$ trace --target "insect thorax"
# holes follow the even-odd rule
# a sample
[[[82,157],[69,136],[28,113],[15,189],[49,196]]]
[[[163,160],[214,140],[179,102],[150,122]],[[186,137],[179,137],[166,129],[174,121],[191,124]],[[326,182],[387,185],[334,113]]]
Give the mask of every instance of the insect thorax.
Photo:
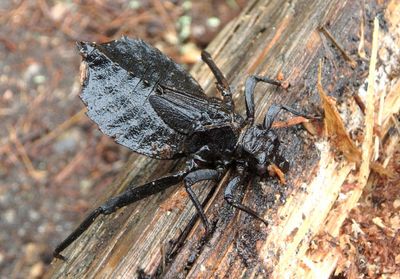
[[[231,160],[238,140],[238,136],[230,125],[220,127],[215,127],[201,131],[197,131],[187,138],[185,142],[185,153],[190,155],[194,155],[203,161],[208,162],[214,162],[218,161]]]

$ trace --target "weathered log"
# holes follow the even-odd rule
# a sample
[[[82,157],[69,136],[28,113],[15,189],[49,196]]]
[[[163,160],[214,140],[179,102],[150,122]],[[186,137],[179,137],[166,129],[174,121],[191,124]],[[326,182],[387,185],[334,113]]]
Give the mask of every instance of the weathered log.
[[[307,251],[313,237],[320,232],[330,233],[339,227],[346,216],[349,207],[335,215],[331,212],[340,202],[338,198],[344,183],[351,172],[357,169],[356,164],[347,160],[337,152],[329,139],[322,137],[320,133],[312,136],[299,126],[278,130],[287,157],[291,162],[291,169],[286,175],[286,186],[281,186],[275,177],[263,183],[256,180],[244,187],[242,201],[263,215],[271,224],[267,227],[243,213],[233,209],[223,201],[223,190],[229,177],[229,172],[215,188],[212,183],[199,183],[195,188],[201,199],[206,201],[206,214],[216,225],[215,231],[208,239],[204,239],[204,229],[182,185],[177,186],[119,210],[116,214],[101,217],[70,247],[63,252],[68,261],[54,260],[47,276],[53,278],[109,278],[119,277],[130,278],[141,275],[157,275],[167,278],[206,278],[295,277],[306,273],[312,277],[316,269],[323,277],[328,277],[335,268],[335,254],[328,259],[323,257],[324,253],[312,256]],[[237,111],[244,112],[243,84],[247,75],[256,74],[276,77],[282,74],[292,85],[287,91],[263,84],[258,85],[255,100],[259,122],[271,104],[276,103],[288,104],[307,111],[315,111],[321,103],[316,90],[318,61],[325,57],[322,82],[326,91],[338,100],[345,115],[346,129],[353,130],[362,124],[363,116],[353,97],[365,80],[369,64],[359,59],[357,53],[362,9],[366,9],[365,34],[366,51],[370,54],[371,30],[372,26],[371,19],[389,5],[397,7],[396,1],[380,5],[367,0],[363,8],[359,1],[345,0],[306,0],[284,1],[259,0],[250,2],[241,14],[225,28],[207,48],[232,85]],[[158,161],[134,154],[114,184],[109,187],[110,191],[99,200],[98,204],[123,190],[129,184],[138,184],[159,177],[182,167],[182,162]],[[381,134],[389,130],[391,115],[399,111],[400,103],[398,91],[399,85],[399,76],[392,73],[390,82],[383,86],[387,93]],[[214,79],[208,68],[202,62],[191,71],[208,94],[215,94]],[[327,37],[319,31],[319,26],[327,26],[334,37],[358,64],[349,63]],[[396,18],[386,17],[385,28],[391,28],[390,23],[395,23]]]

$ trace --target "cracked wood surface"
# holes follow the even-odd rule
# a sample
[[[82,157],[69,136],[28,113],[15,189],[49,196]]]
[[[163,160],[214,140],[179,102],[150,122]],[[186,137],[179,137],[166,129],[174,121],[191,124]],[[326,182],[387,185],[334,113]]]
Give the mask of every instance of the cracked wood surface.
[[[241,189],[243,203],[249,205],[271,222],[268,228],[256,220],[228,206],[223,200],[223,189],[230,176],[230,172],[214,187],[212,183],[200,183],[194,188],[202,200],[207,199],[206,214],[215,225],[215,230],[209,239],[203,240],[204,230],[200,221],[195,218],[195,210],[181,184],[124,208],[112,215],[100,217],[64,254],[68,259],[67,263],[55,259],[46,277],[51,278],[130,278],[141,275],[158,275],[165,278],[240,278],[293,276],[308,264],[302,261],[312,239],[323,227],[326,219],[337,200],[343,183],[355,166],[333,151],[328,141],[317,134],[312,136],[299,126],[278,130],[286,156],[291,162],[291,169],[286,175],[287,184],[282,187],[274,177],[264,182],[253,181]],[[320,103],[316,87],[318,60],[325,58],[322,83],[329,95],[336,98],[346,113],[344,118],[346,127],[351,127],[362,122],[362,115],[350,93],[356,92],[365,79],[368,63],[359,61],[359,65],[354,70],[325,36],[318,31],[319,26],[325,25],[346,50],[357,59],[361,6],[356,1],[332,0],[251,1],[241,14],[226,26],[208,48],[218,65],[227,77],[235,94],[236,111],[245,112],[243,87],[246,76],[256,74],[275,77],[280,73],[292,84],[288,91],[261,84],[256,87],[255,99],[257,120],[260,122],[271,103],[283,103],[311,112],[316,112]],[[138,185],[181,168],[182,162],[152,160],[141,155],[133,154],[126,167],[97,204],[120,192],[131,182]],[[209,95],[215,94],[214,79],[210,71],[203,63],[199,63],[191,72]],[[371,1],[365,1],[370,16],[365,27],[367,52],[371,39],[371,19],[384,8]],[[323,269],[326,278],[334,270],[335,262],[329,262],[330,266]],[[175,253],[169,253],[181,235],[183,240]],[[389,94],[388,100],[398,106],[398,97]],[[399,111],[391,107],[389,115]],[[284,120],[289,116],[282,113]],[[314,127],[318,132],[321,127]]]

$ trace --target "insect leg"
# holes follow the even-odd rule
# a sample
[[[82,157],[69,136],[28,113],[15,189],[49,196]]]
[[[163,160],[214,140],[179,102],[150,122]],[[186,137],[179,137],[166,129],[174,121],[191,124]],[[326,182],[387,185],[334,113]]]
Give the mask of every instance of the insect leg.
[[[201,170],[196,170],[190,173],[184,178],[184,182],[186,190],[189,195],[190,198],[194,204],[205,227],[207,233],[208,233],[212,230],[211,229],[210,225],[205,215],[204,210],[202,206],[194,192],[191,187],[193,185],[198,182],[206,180],[213,180],[215,181],[219,179],[220,175],[220,174],[217,170],[209,169],[199,169]]]
[[[53,253],[54,257],[66,260],[60,253],[72,243],[82,234],[86,231],[99,215],[108,215],[120,208],[164,190],[180,182],[188,172],[186,170],[172,175],[160,178],[160,179],[150,182],[138,187],[134,186],[130,186],[127,190],[116,196],[111,198],[88,215],[82,222],[67,238],[56,247]]]
[[[223,97],[223,99],[229,110],[232,112],[234,111],[234,104],[232,98],[232,93],[228,82],[223,74],[217,66],[213,60],[210,54],[204,50],[203,50],[201,54],[202,59],[209,67],[213,73],[217,81],[217,88]]]
[[[268,110],[265,116],[263,124],[263,128],[267,130],[269,130],[271,127],[274,120],[278,114],[282,109],[287,111],[295,115],[304,117],[310,119],[316,119],[319,117],[309,116],[302,112],[300,112],[288,106],[284,105],[271,105]]]
[[[268,222],[260,216],[259,217],[258,213],[246,206],[235,200],[233,192],[241,182],[242,178],[241,176],[236,176],[230,181],[225,189],[224,194],[224,199],[232,206],[247,213],[257,219],[258,219],[268,226]]]
[[[255,108],[254,110],[254,91],[255,87],[258,82],[263,82],[278,86],[282,85],[280,81],[260,76],[252,75],[248,77],[247,78],[245,84],[245,99],[246,105],[247,119],[251,125],[254,121]]]

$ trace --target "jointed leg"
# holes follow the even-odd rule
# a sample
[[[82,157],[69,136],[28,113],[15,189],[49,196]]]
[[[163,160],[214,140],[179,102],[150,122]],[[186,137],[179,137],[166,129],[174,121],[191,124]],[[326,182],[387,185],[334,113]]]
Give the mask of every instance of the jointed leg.
[[[203,50],[201,54],[202,59],[209,67],[213,73],[217,81],[217,88],[223,97],[225,103],[228,107],[231,112],[235,111],[234,110],[234,104],[232,98],[232,93],[230,89],[230,87],[225,77],[217,66],[212,59],[211,55],[207,52]]]
[[[251,75],[246,79],[245,88],[245,97],[247,116],[248,121],[252,124],[254,120],[255,109],[254,108],[254,93],[255,87],[258,82],[263,82],[278,86],[282,86],[282,84],[280,81],[261,76]]]
[[[54,257],[66,260],[60,253],[78,238],[83,233],[86,231],[99,215],[107,215],[113,213],[118,209],[125,206],[166,189],[182,181],[187,172],[186,170],[172,175],[161,178],[138,187],[132,186],[122,193],[116,196],[111,198],[102,205],[90,213],[78,227],[62,242],[56,247],[53,253]]]
[[[310,119],[315,119],[319,117],[309,116],[302,112],[300,112],[288,106],[284,105],[271,105],[268,110],[266,114],[264,119],[263,126],[266,130],[270,129],[274,120],[278,114],[282,109],[287,111],[295,115],[304,117]]]
[[[201,170],[196,170],[190,173],[184,178],[184,182],[187,193],[188,193],[190,198],[194,204],[205,227],[207,233],[211,232],[211,228],[209,223],[206,217],[202,206],[197,197],[191,188],[195,183],[206,180],[218,180],[220,175],[218,171],[217,170],[209,169],[199,169]]]
[[[232,206],[247,213],[255,218],[256,218],[263,222],[264,224],[268,226],[268,222],[260,216],[259,216],[257,212],[254,211],[248,207],[242,204],[234,199],[234,191],[238,185],[240,185],[242,176],[237,176],[231,180],[228,184],[225,190],[224,195],[224,199]]]

